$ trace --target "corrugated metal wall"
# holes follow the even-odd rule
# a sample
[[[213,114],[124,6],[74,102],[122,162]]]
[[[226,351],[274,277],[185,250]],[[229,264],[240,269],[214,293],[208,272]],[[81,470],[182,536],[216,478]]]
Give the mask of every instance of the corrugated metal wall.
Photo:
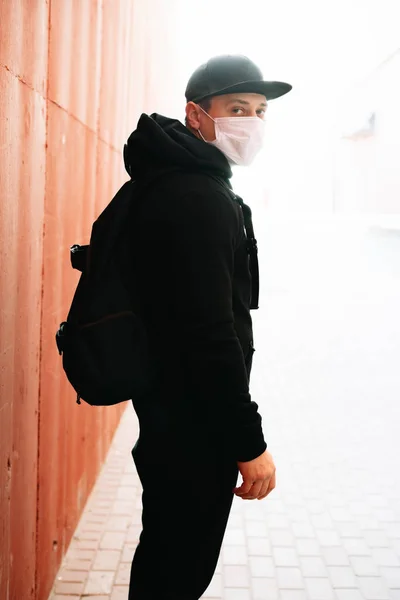
[[[134,127],[141,111],[160,107],[160,95],[167,97],[172,82],[173,46],[173,2],[169,2],[167,11],[164,0],[0,0],[0,182],[1,188],[0,231],[0,600],[46,599],[61,560],[100,467],[123,408],[96,409],[75,404],[73,390],[67,385],[54,342],[55,329],[65,317],[78,274],[69,267],[69,245],[88,241],[91,223],[125,178],[121,156],[123,142]]]

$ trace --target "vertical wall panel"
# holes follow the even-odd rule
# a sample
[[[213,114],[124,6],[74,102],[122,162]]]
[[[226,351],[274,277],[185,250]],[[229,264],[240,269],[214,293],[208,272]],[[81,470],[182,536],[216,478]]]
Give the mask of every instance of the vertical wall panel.
[[[101,24],[102,18],[101,3],[97,0],[73,0],[66,2],[62,0],[52,0],[50,18],[49,79],[49,99],[56,103],[89,127],[94,131],[96,130],[99,97],[98,90],[100,83],[99,71],[100,67],[101,55],[98,50],[101,33]]]
[[[0,218],[0,473],[0,599],[30,599],[34,597],[35,575],[35,543],[37,476],[38,395],[39,385],[40,311],[42,282],[41,273],[45,156],[45,106],[43,98],[5,69],[0,68],[0,92],[2,116],[0,139],[0,179],[1,193]]]
[[[0,66],[10,70],[13,74],[42,95],[46,94],[47,76],[48,34],[48,3],[43,0],[0,0],[0,24],[1,29],[0,42]]]
[[[101,52],[102,57],[101,70],[101,81],[113,82],[109,85],[101,85],[100,90],[99,137],[120,151],[124,136],[125,104],[128,80],[131,76],[135,78],[138,87],[143,85],[143,80],[130,70],[135,50],[133,39],[128,40],[128,35],[131,31],[130,24],[131,11],[129,2],[122,0],[104,0],[103,9],[102,41]]]
[[[69,386],[62,371],[61,360],[56,351],[54,335],[61,321],[65,320],[79,274],[70,267],[69,248],[73,243],[87,242],[94,211],[96,155],[96,135],[64,110],[50,102],[48,106],[48,155],[46,181],[44,255],[44,283],[43,306],[40,415],[40,460],[38,544],[38,589],[40,597],[49,584],[49,575],[53,576],[70,540],[80,511],[89,491],[102,457],[98,456],[92,465],[85,465],[81,458],[84,451],[84,444],[93,443],[91,439],[82,439],[81,430],[85,428],[85,411],[91,408],[76,405],[73,389]],[[103,435],[93,426],[93,436]],[[92,419],[97,418],[92,408]]]
[[[89,242],[91,224],[127,177],[123,167],[122,148],[142,111],[154,112],[161,97],[169,95],[173,62],[170,43],[175,2],[168,2],[168,11],[161,0],[0,0],[0,106],[2,127],[0,133],[0,457],[0,600],[46,600],[59,566],[106,453],[125,405],[100,409],[75,404],[74,393],[63,372],[54,337],[58,324],[65,318],[79,274],[69,266],[69,245]]]

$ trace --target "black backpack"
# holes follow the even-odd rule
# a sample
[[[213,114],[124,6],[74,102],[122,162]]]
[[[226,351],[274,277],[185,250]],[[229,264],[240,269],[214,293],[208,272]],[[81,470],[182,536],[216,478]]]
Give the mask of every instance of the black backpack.
[[[132,218],[137,212],[142,192],[162,175],[179,169],[171,169],[157,172],[153,179],[138,183],[132,180],[124,184],[93,225],[89,246],[71,246],[71,259],[72,267],[82,272],[66,321],[62,323],[56,334],[56,342],[67,377],[77,394],[78,405],[81,399],[94,406],[112,405],[131,399],[137,400],[145,393],[149,386],[150,370],[147,339],[145,327],[136,309],[134,300],[122,280],[118,266],[118,254],[116,250],[127,223],[133,222]],[[250,208],[228,188],[231,198],[242,206],[252,278],[252,308],[258,308],[258,276],[257,243],[254,237]],[[223,187],[228,187],[220,178],[213,176]]]
[[[125,183],[93,224],[89,246],[71,246],[71,265],[82,272],[66,321],[61,324],[56,336],[56,342],[68,380],[76,391],[78,405],[81,399],[92,405],[98,406],[111,405],[131,399],[138,399],[147,389],[149,374],[147,339],[145,327],[135,309],[132,297],[122,280],[118,266],[116,248],[126,225],[134,212],[144,187],[153,182],[154,178],[149,182],[137,183],[131,180]]]

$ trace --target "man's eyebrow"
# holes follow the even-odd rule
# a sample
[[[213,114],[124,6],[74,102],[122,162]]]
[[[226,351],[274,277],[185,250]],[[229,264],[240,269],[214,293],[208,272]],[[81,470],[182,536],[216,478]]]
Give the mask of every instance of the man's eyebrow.
[[[234,103],[243,105],[248,106],[250,105],[250,102],[246,101],[242,99],[237,98],[235,99],[229,100],[228,105]],[[267,103],[265,102],[260,102],[259,106],[266,107],[267,107]]]

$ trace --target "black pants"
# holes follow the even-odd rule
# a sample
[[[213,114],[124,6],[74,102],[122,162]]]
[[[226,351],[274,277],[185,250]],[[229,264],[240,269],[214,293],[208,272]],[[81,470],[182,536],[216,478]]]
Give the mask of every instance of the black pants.
[[[203,460],[188,460],[185,453],[175,455],[173,459],[159,452],[156,456],[149,446],[140,439],[132,453],[143,488],[142,502],[143,506],[142,520],[143,528],[132,564],[129,594],[129,600],[198,600],[208,587],[215,571],[233,499],[232,489],[236,486],[238,472],[236,462],[216,456],[208,449]]]

